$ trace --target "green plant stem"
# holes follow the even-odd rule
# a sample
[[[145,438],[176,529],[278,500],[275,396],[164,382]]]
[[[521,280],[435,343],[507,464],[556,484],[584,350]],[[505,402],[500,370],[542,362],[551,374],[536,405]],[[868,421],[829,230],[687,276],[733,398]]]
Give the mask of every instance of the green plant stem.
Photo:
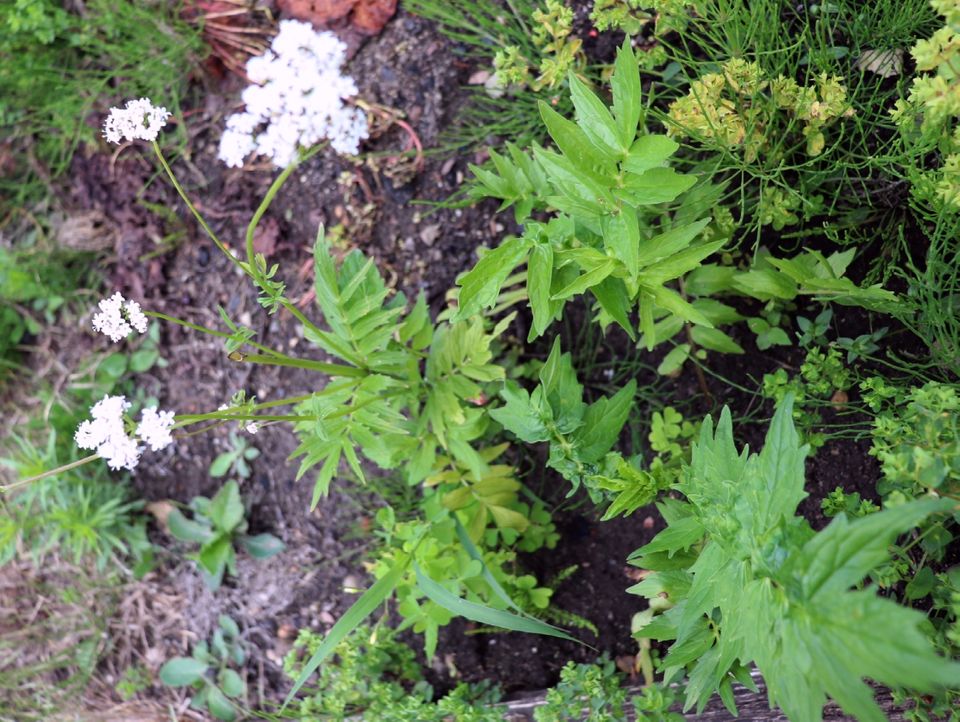
[[[338,364],[297,358],[268,356],[257,354],[241,354],[239,358],[231,359],[237,361],[279,366],[300,368],[317,371],[333,376],[357,378],[367,376],[367,372],[360,368]]]
[[[242,358],[237,360],[266,365],[274,365],[301,368],[318,371],[334,376],[360,377],[367,375],[364,370],[355,367],[292,357],[248,339],[245,344],[263,351],[267,355],[255,354],[241,354]],[[231,334],[213,329],[172,317],[162,313],[153,311],[146,311],[145,315],[156,318],[221,338],[232,338]]]
[[[309,159],[328,144],[322,143],[314,146],[308,150],[299,158],[285,168],[273,182],[252,217],[247,227],[245,241],[247,262],[258,283],[264,281],[261,272],[255,263],[254,242],[254,237],[256,229],[278,192],[299,164]]]
[[[194,205],[178,181],[164,157],[158,143],[154,140],[152,144],[157,157],[168,177],[178,193],[205,232],[218,248],[223,253],[237,266],[249,274],[235,255],[216,235]]]
[[[37,475],[21,480],[9,485],[0,485],[0,493],[6,493],[20,487],[28,485],[33,482],[41,480],[45,478],[77,468],[100,458],[98,454],[91,454],[91,455],[65,465],[49,470]]]
[[[225,332],[219,331],[158,312],[154,311],[144,311],[145,315],[188,328],[220,338],[231,338],[232,334]],[[251,340],[246,340],[244,344],[258,349],[271,356],[279,358],[291,358],[280,352]]]

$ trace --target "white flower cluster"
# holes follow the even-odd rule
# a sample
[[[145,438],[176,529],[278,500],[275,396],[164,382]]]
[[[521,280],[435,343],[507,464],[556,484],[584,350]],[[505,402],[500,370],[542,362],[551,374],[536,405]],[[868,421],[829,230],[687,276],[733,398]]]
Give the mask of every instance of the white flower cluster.
[[[149,141],[154,141],[170,115],[166,108],[154,106],[149,99],[142,98],[128,101],[124,108],[112,108],[104,124],[103,133],[107,141],[118,144],[123,140],[131,141],[138,139]]]
[[[127,301],[120,293],[116,293],[111,297],[100,301],[98,305],[100,312],[93,316],[92,323],[94,330],[107,336],[115,343],[125,339],[134,329],[143,335],[147,330],[148,322],[138,303],[134,301]]]
[[[369,137],[365,114],[359,109],[345,104],[345,100],[357,94],[357,86],[351,77],[341,75],[340,69],[345,60],[346,46],[332,33],[315,31],[309,23],[286,19],[279,24],[279,31],[269,51],[248,61],[246,71],[252,83],[241,95],[247,111],[229,117],[220,143],[219,158],[232,167],[241,167],[246,156],[253,152],[270,157],[278,167],[287,167],[296,159],[298,146],[309,147],[326,138],[335,150],[343,154],[358,154],[360,141]]]
[[[81,422],[75,434],[75,441],[81,449],[95,449],[98,455],[105,459],[109,467],[114,470],[124,468],[132,471],[138,463],[143,449],[135,438],[127,435],[123,415],[130,406],[124,396],[106,396],[91,408],[91,419]],[[174,413],[170,411],[159,411],[155,408],[146,408],[141,413],[141,420],[136,429],[136,435],[154,451],[159,451],[173,442],[171,431],[174,421]]]

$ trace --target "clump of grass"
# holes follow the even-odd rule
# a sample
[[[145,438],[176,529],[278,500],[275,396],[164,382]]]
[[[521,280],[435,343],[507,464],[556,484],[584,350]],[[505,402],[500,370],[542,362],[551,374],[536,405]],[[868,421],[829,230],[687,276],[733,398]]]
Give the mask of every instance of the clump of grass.
[[[28,722],[52,719],[77,703],[87,686],[107,643],[105,621],[116,602],[110,581],[93,576],[89,570],[72,565],[54,556],[40,570],[27,561],[16,561],[0,567],[0,718]]]
[[[905,239],[900,239],[902,267],[898,269],[900,275],[907,281],[909,288],[908,294],[914,304],[905,307],[899,319],[922,340],[930,351],[926,358],[909,358],[909,367],[915,370],[927,370],[954,380],[960,379],[960,263],[960,222],[955,213],[942,212],[938,214],[927,213],[928,245],[924,256],[920,257],[916,249],[911,249]]]
[[[506,47],[516,47],[521,57],[538,62],[545,50],[534,41],[534,13],[545,9],[545,3],[534,0],[409,0],[405,5],[406,11],[435,22],[439,31],[455,43],[454,52],[472,61],[487,65],[493,74],[495,56]],[[545,135],[537,104],[542,100],[559,107],[559,112],[568,113],[572,110],[567,93],[558,91],[557,87],[544,87],[540,89],[507,87],[493,79],[492,87],[472,86],[469,91],[469,98],[460,111],[454,124],[446,131],[443,141],[447,149],[470,148],[504,139],[525,144],[534,140],[542,141]]]
[[[89,0],[70,11],[54,0],[33,0],[29,2],[10,2],[0,5],[0,111],[0,133],[9,140],[1,150],[6,172],[0,174],[0,211],[26,204],[41,195],[45,186],[67,169],[80,142],[95,142],[99,132],[84,120],[108,98],[148,96],[178,114],[186,80],[202,50],[199,28],[179,18],[180,3],[136,3]]]
[[[777,229],[817,217],[830,217],[836,242],[847,243],[847,230],[854,231],[849,243],[864,240],[854,230],[862,224],[880,220],[900,199],[890,191],[901,181],[890,169],[904,163],[897,128],[889,112],[910,81],[902,68],[904,49],[936,27],[936,17],[926,0],[882,0],[873,4],[844,0],[832,3],[799,4],[773,0],[703,0],[682,31],[662,37],[669,64],[653,76],[651,116],[670,127],[668,104],[687,93],[694,80],[719,71],[725,60],[738,59],[758,64],[764,79],[788,78],[802,87],[816,87],[823,77],[839,79],[851,112],[826,129],[826,141],[821,150],[812,154],[802,133],[804,121],[782,110],[777,117],[749,112],[757,98],[742,98],[746,137],[763,136],[763,152],[752,157],[742,147],[724,146],[691,134],[686,153],[694,169],[729,183],[726,202],[739,207],[742,225],[756,231],[778,218]]]

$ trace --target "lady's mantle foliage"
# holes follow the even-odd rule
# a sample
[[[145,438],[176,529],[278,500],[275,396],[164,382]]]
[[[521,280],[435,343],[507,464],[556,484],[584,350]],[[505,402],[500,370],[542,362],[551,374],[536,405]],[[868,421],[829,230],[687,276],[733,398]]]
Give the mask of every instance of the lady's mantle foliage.
[[[863,677],[892,687],[907,686],[927,693],[960,679],[960,665],[937,657],[920,627],[925,615],[855,586],[888,557],[888,546],[897,534],[916,526],[927,516],[952,509],[953,502],[930,497],[851,521],[843,513],[816,535],[795,509],[804,496],[804,461],[809,448],[801,446],[792,419],[793,398],[788,396],[778,407],[760,454],[736,453],[729,409],[724,409],[716,429],[708,416],[678,488],[688,501],[666,500],[659,506],[669,526],[632,556],[632,563],[652,572],[631,591],[670,607],[661,615],[645,611],[639,636],[675,641],[664,661],[668,679],[688,671],[687,709],[696,703],[701,710],[716,689],[732,708],[731,677],[750,682],[744,670],[753,662],[764,676],[772,702],[781,707],[794,722],[819,721],[828,695],[859,720],[885,720]]]
[[[277,166],[286,167],[296,160],[299,146],[309,147],[327,138],[335,150],[343,154],[357,154],[361,140],[369,137],[366,117],[360,109],[346,104],[345,100],[357,94],[357,87],[352,78],[342,75],[340,70],[345,60],[346,46],[330,32],[315,32],[310,24],[291,20],[282,21],[269,51],[248,61],[246,71],[252,83],[243,93],[242,98],[246,106],[245,112],[230,116],[221,139],[219,157],[230,167],[241,167],[248,154],[267,155]]]

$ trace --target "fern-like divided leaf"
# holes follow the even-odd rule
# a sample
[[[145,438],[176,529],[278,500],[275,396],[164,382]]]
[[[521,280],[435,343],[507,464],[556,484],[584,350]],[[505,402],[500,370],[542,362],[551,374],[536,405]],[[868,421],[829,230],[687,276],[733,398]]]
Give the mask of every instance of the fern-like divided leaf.
[[[792,421],[792,397],[778,407],[761,453],[736,452],[729,410],[725,409],[715,429],[707,417],[679,488],[688,500],[662,505],[668,527],[632,556],[632,563],[653,572],[630,591],[673,605],[638,631],[641,637],[675,640],[664,662],[670,674],[688,673],[686,706],[702,709],[715,691],[732,706],[729,684],[748,664],[755,664],[766,680],[771,702],[781,707],[794,722],[818,722],[828,695],[859,720],[885,720],[864,679],[929,692],[960,680],[960,665],[937,656],[919,627],[925,616],[865,589],[852,589],[888,557],[888,544],[929,515],[949,511],[953,503],[940,499],[922,499],[850,522],[842,514],[816,535],[795,509],[803,497],[805,447],[801,446]]]

